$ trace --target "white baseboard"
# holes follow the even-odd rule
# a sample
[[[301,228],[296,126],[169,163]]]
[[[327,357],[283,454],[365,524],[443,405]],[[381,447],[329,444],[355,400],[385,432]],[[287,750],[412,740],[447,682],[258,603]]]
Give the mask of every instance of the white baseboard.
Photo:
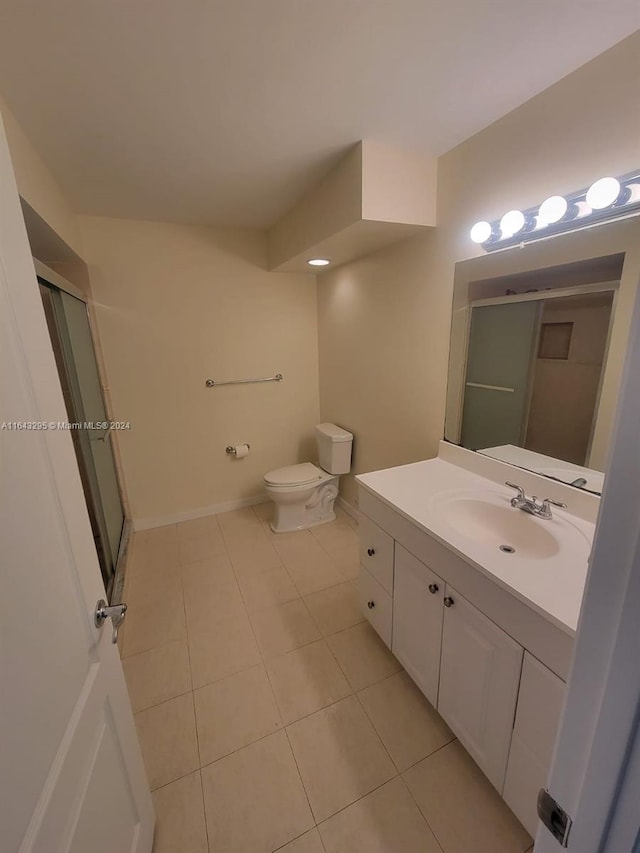
[[[233,500],[218,504],[181,512],[166,516],[151,518],[133,519],[133,531],[140,531],[169,525],[207,516],[226,512],[263,503],[269,500],[265,495],[257,495],[251,497]]]
[[[338,496],[337,501],[338,506],[348,515],[355,521],[358,522],[359,520],[359,513],[358,509],[344,499],[342,496]]]

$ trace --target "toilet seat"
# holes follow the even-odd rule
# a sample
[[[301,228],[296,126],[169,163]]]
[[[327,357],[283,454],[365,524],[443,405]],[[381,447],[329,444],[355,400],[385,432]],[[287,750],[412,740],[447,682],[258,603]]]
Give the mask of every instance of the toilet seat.
[[[271,471],[264,475],[264,480],[267,485],[274,487],[289,487],[315,485],[329,476],[326,472],[311,463],[301,463],[296,465],[288,466]]]

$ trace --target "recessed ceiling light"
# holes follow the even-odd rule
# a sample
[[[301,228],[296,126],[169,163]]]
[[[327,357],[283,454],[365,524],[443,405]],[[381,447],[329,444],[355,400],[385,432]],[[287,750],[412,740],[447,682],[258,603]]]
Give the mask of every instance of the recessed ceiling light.
[[[330,260],[325,258],[313,258],[315,259],[310,259],[306,262],[312,266],[326,266],[330,264]]]

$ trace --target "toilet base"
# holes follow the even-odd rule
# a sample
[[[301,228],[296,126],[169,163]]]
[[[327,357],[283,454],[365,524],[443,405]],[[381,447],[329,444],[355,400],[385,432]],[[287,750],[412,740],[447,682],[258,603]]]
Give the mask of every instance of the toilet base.
[[[280,495],[271,493],[274,504],[274,517],[270,524],[272,531],[276,533],[286,533],[307,529],[333,521],[336,517],[333,507],[338,493],[338,476],[328,479],[320,485],[314,488],[311,495],[303,496],[301,500],[292,502],[290,498],[285,502],[279,499]]]
[[[285,522],[280,521],[280,526],[276,526],[277,524],[275,517],[273,521],[269,523],[271,530],[275,533],[279,533],[294,532],[322,525],[335,520],[336,518],[335,512],[332,512],[322,519],[309,523],[294,527],[288,527]]]

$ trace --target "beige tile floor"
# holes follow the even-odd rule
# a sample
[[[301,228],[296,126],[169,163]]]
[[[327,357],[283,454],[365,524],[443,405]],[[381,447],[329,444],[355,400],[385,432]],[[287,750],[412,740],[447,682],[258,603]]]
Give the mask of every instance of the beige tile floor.
[[[355,523],[341,512],[333,523],[294,534],[273,535],[268,525],[269,504],[137,533],[131,546],[126,585],[128,612],[121,643],[123,664],[157,815],[154,853],[424,853],[526,853],[532,841],[443,722],[362,617],[357,604],[358,547]]]

